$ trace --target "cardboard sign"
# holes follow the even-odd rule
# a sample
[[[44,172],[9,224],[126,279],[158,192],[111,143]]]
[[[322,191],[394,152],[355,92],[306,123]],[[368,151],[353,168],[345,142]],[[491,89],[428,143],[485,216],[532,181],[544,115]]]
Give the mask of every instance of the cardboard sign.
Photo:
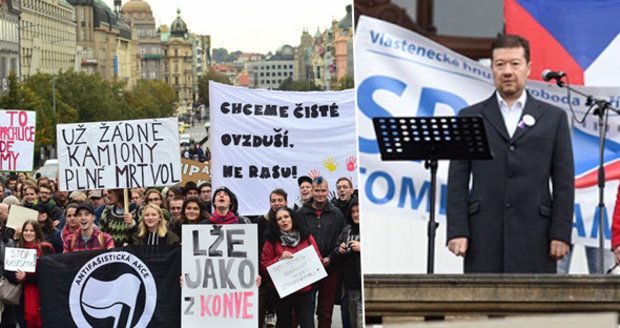
[[[182,291],[182,327],[204,327],[255,328],[258,324],[258,288],[255,282],[259,274],[257,227],[253,224],[232,224],[228,225],[182,225],[182,276],[184,281]]]
[[[33,165],[35,137],[36,116],[36,112],[32,111],[12,110],[0,110],[0,171],[33,171]]]
[[[311,284],[324,278],[327,274],[313,246],[309,246],[293,254],[293,258],[281,260],[267,268],[267,269],[280,297],[283,298]]]
[[[28,272],[33,273],[36,269],[36,265],[37,257],[35,249],[16,248],[6,247],[5,250],[4,269],[10,271],[15,271],[20,270],[24,272]]]
[[[175,185],[181,181],[180,149],[178,131],[178,122],[176,118],[70,124],[57,125],[57,136],[59,167],[59,186],[61,191],[146,187]]]
[[[24,223],[29,220],[37,220],[38,216],[38,211],[20,206],[16,205],[11,205],[9,209],[9,213],[7,221],[7,227],[14,229],[14,230],[21,229]]]
[[[181,159],[182,167],[182,185],[184,185],[190,181],[195,182],[197,186],[198,186],[204,182],[210,181],[210,162],[201,162],[193,160],[183,158]]]

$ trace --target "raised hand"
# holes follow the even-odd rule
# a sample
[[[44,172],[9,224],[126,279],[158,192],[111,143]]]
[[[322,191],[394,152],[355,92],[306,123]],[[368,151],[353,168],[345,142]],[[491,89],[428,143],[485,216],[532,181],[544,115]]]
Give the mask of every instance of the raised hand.
[[[354,171],[357,167],[356,162],[356,157],[354,156],[349,156],[346,160],[346,166],[348,171],[350,172]]]
[[[328,169],[328,171],[332,172],[336,170],[338,166],[338,164],[334,162],[334,160],[332,156],[328,156],[323,162],[323,166]]]

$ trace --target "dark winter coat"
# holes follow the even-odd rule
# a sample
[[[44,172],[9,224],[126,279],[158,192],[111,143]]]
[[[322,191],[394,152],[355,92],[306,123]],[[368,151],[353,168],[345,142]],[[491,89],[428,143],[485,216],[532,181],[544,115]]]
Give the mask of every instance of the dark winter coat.
[[[535,120],[534,125],[519,124],[512,138],[508,134],[495,93],[489,99],[460,111],[460,117],[481,116],[484,120],[487,137],[494,158],[490,160],[454,160],[450,162],[447,199],[447,238],[466,237],[469,243],[464,262],[464,272],[517,273],[556,273],[556,263],[549,256],[551,240],[560,240],[570,244],[574,202],[574,165],[570,132],[566,112],[538,100],[528,94],[522,116],[531,115]],[[470,190],[470,173],[473,178]]]

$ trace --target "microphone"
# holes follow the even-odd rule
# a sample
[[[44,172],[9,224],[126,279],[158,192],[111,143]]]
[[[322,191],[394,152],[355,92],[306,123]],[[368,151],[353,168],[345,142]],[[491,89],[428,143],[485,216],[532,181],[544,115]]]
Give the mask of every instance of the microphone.
[[[547,82],[553,79],[555,80],[559,80],[566,75],[565,72],[559,71],[560,72],[553,71],[549,69],[545,69],[542,73],[542,79]]]

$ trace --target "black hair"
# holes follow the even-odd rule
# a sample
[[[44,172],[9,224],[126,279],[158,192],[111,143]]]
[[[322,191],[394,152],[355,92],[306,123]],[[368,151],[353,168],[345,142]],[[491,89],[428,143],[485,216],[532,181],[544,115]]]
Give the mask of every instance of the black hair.
[[[308,239],[310,235],[305,225],[301,221],[298,217],[294,210],[286,206],[275,211],[274,217],[271,221],[270,219],[265,234],[266,239],[272,242],[279,242],[281,233],[275,217],[279,211],[286,210],[291,217],[292,221],[292,229],[299,232],[302,240]]]
[[[491,44],[491,55],[495,49],[502,48],[524,48],[524,55],[526,62],[530,63],[530,48],[528,40],[520,36],[516,35],[506,34],[502,34],[497,37]]]

